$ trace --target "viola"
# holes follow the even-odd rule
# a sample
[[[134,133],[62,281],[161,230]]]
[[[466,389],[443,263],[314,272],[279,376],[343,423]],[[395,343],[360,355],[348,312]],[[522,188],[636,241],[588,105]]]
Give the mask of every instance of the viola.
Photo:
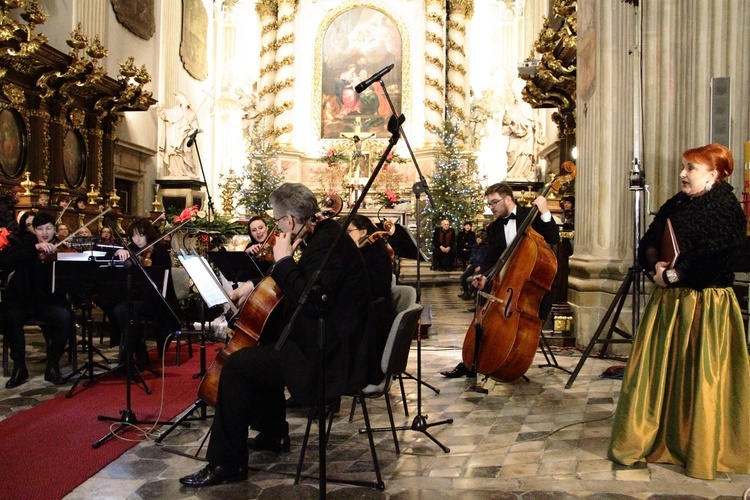
[[[531,224],[539,209],[535,206],[519,226],[516,236],[489,272],[486,287],[477,293],[477,305],[474,318],[468,329],[463,343],[462,356],[464,364],[478,372],[498,380],[509,382],[522,377],[532,363],[538,347],[543,320],[539,318],[538,312],[542,298],[551,289],[557,270],[557,260],[555,254],[546,243],[543,237],[532,228]],[[569,174],[557,177],[541,194],[545,196],[552,190],[556,190],[576,177],[575,165],[571,162],[566,162],[560,167]]]
[[[246,347],[254,347],[259,343],[262,333],[269,318],[284,297],[283,293],[276,283],[270,276],[266,276],[256,285],[239,311],[235,316],[235,329],[234,334],[226,347],[219,352],[215,360],[205,374],[200,384],[198,394],[199,398],[210,405],[215,406],[217,397],[219,380],[224,362],[233,352]],[[317,222],[337,216],[340,212],[343,205],[341,198],[337,195],[329,195],[321,204],[322,210],[313,216],[294,237],[296,242],[309,232],[314,230],[314,226]]]

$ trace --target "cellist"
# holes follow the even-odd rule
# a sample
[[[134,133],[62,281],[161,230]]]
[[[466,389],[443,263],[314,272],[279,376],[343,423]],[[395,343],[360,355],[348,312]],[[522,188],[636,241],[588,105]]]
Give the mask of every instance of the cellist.
[[[290,449],[284,388],[288,387],[291,396],[301,404],[311,404],[317,400],[319,351],[317,339],[318,311],[311,301],[306,304],[292,326],[291,333],[281,350],[276,350],[274,341],[266,341],[265,330],[258,345],[242,348],[228,355],[219,379],[215,411],[206,458],[208,464],[198,472],[181,478],[179,482],[190,487],[200,487],[245,480],[248,472],[248,449],[284,452]],[[370,291],[362,256],[351,238],[339,237],[342,229],[336,221],[327,219],[317,222],[305,238],[306,245],[298,261],[291,257],[301,241],[294,236],[310,224],[319,209],[315,194],[302,184],[284,183],[271,193],[270,202],[279,232],[273,250],[275,263],[269,276],[282,292],[281,319],[273,325],[285,327],[300,300],[309,280],[316,275],[331,247],[333,252],[318,281],[325,290],[326,302],[325,360],[326,364],[325,393],[329,401],[354,388],[366,386],[367,361],[356,354],[367,340],[363,334]],[[248,442],[248,426],[258,431],[258,436]],[[247,301],[255,300],[255,294],[251,293]],[[276,332],[268,332],[271,339]]]
[[[488,248],[484,262],[479,266],[479,271],[472,279],[473,286],[482,291],[487,284],[487,273],[499,259],[509,244],[514,240],[517,228],[531,211],[530,207],[516,205],[511,186],[504,182],[490,185],[485,191],[486,202],[496,219],[486,227],[487,233]],[[546,198],[539,195],[532,203],[538,207],[539,215],[533,222],[531,227],[540,234],[548,245],[556,245],[560,241],[558,228],[549,210]],[[460,362],[454,369],[440,372],[444,376],[448,378],[455,378],[464,376],[473,377],[477,374]],[[544,319],[550,312],[554,297],[553,292],[548,292],[540,304],[539,317]]]

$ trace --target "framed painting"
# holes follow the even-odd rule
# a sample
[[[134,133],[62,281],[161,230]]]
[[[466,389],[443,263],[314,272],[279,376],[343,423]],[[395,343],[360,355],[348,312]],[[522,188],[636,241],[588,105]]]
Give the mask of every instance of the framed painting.
[[[73,129],[68,131],[64,140],[63,157],[64,177],[69,187],[75,188],[80,187],[83,182],[85,174],[86,158],[86,149],[85,142],[82,135],[78,130]]]
[[[26,159],[28,143],[26,126],[23,118],[19,112],[10,108],[0,108],[0,170],[6,177],[14,179],[20,177],[24,170]]]
[[[388,137],[387,123],[392,111],[381,83],[375,82],[359,94],[355,89],[356,85],[393,63],[393,69],[383,76],[382,80],[397,113],[401,113],[402,90],[403,44],[401,32],[395,21],[383,11],[369,6],[356,6],[338,13],[325,28],[321,44],[320,88],[321,96],[320,137],[324,139],[352,138],[357,134],[361,139],[365,136]]]

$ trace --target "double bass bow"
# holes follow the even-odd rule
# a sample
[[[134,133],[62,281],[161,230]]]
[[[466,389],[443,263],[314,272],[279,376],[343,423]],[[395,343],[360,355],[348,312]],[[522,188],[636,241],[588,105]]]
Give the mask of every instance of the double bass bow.
[[[469,327],[463,343],[462,356],[464,365],[472,368],[477,372],[501,381],[511,382],[523,376],[533,361],[539,342],[543,320],[539,316],[539,308],[543,297],[551,289],[557,270],[556,256],[540,234],[530,227],[539,210],[535,205],[519,227],[516,236],[487,274],[487,285],[477,293],[477,305],[474,318]],[[555,178],[542,192],[543,197],[573,180],[576,174],[575,165],[571,162],[566,162],[560,167],[566,174]]]
[[[219,352],[215,360],[206,372],[199,387],[198,394],[199,398],[212,406],[216,406],[219,380],[224,363],[231,354],[243,348],[256,346],[259,342],[268,319],[284,297],[283,293],[271,276],[267,275],[253,289],[234,318],[229,321],[234,321],[234,334],[226,347]],[[295,236],[294,241],[300,240],[308,233],[314,230],[315,223],[338,216],[343,206],[343,202],[339,195],[328,195],[321,204],[321,211],[315,214],[300,230]]]

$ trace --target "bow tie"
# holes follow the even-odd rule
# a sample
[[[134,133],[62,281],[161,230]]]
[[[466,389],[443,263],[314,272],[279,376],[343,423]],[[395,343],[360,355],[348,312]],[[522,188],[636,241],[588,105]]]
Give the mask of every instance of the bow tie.
[[[501,220],[504,225],[507,225],[508,221],[512,219],[516,219],[516,215],[515,213],[511,213],[508,217],[502,218]]]

